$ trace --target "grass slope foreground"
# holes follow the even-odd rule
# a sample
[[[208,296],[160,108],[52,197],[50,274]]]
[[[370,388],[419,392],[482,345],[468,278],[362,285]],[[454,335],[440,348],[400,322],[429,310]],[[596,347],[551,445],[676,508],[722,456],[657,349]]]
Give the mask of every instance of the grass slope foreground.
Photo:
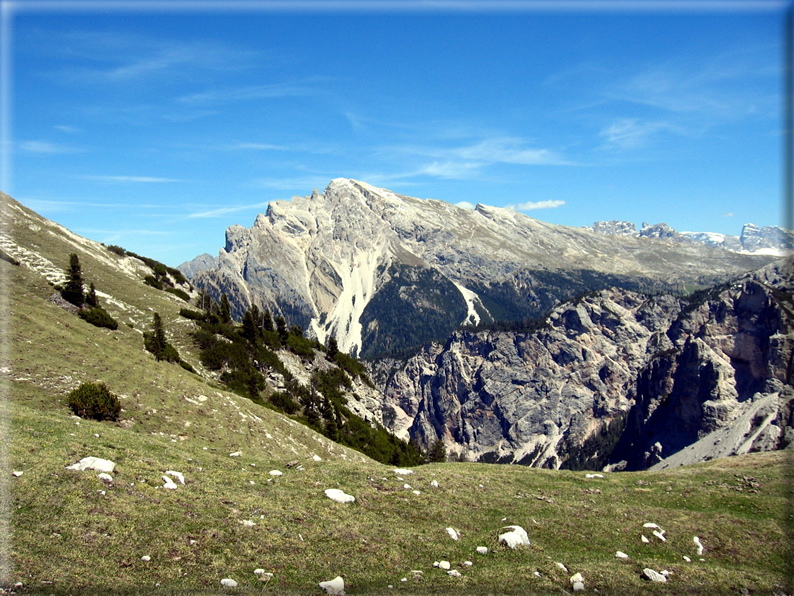
[[[585,593],[614,594],[784,594],[791,553],[785,520],[791,517],[787,453],[757,454],[668,471],[594,475],[481,464],[431,464],[404,471],[375,462],[173,363],[158,360],[143,347],[143,333],[149,331],[153,312],[160,312],[171,342],[188,363],[199,363],[189,336],[195,323],[178,316],[183,300],[143,282],[151,270],[139,261],[77,236],[3,196],[0,270],[5,299],[0,387],[2,391],[2,521],[0,541],[0,594],[323,594],[318,583],[342,576],[347,594],[572,594],[571,576],[581,574]],[[103,306],[120,324],[116,331],[90,325],[52,300],[70,253],[78,253],[85,277],[94,281]],[[119,419],[101,422],[74,417],[67,403],[69,393],[84,383],[104,383],[122,404]],[[512,550],[497,541],[510,524],[524,527],[532,544]],[[69,468],[88,456],[114,461],[111,473]],[[668,572],[667,583],[652,583],[641,577],[645,568]],[[342,504],[327,498],[326,489],[341,489],[356,501]],[[236,587],[224,587],[221,580],[234,580]]]

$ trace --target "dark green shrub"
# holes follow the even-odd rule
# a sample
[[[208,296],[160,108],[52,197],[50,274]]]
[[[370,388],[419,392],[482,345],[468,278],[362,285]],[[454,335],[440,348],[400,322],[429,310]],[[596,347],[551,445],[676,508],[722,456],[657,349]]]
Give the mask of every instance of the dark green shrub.
[[[194,368],[188,363],[182,360],[180,360],[179,365],[184,369],[192,373],[196,374],[196,372]]]
[[[169,287],[165,289],[165,291],[173,294],[179,297],[185,301],[190,303],[190,296],[184,291],[178,288]]]
[[[88,418],[100,421],[105,420],[117,421],[121,408],[118,398],[112,394],[104,383],[84,383],[68,395],[68,405],[75,414],[83,418]]]
[[[187,318],[191,320],[202,321],[206,318],[206,313],[186,308],[181,308],[179,313],[181,317]]]
[[[163,284],[158,279],[151,275],[146,275],[144,281],[146,284],[159,290],[163,290]]]
[[[66,269],[66,275],[67,279],[65,287],[61,290],[61,294],[64,299],[74,305],[80,307],[83,305],[85,299],[83,285],[81,266],[77,255],[73,253],[69,255],[70,260],[69,268]]]
[[[312,358],[314,354],[310,341],[302,335],[290,334],[287,339],[286,345],[292,352],[301,357],[306,358]]]
[[[120,256],[124,256],[127,254],[125,249],[120,246],[116,245],[108,245],[106,248],[110,251]]]
[[[286,392],[276,392],[269,396],[270,401],[278,410],[288,414],[294,414],[299,411],[301,405]]]
[[[86,310],[82,310],[78,313],[80,317],[89,323],[95,326],[116,330],[118,327],[118,322],[100,306],[96,306]]]

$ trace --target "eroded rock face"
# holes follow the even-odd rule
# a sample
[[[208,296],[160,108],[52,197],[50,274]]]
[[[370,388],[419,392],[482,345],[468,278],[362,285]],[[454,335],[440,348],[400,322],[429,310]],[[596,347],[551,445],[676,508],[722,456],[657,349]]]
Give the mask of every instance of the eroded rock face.
[[[543,327],[532,331],[458,331],[443,345],[431,344],[416,356],[380,376],[385,396],[382,412],[384,424],[427,448],[442,439],[449,455],[465,459],[553,467],[594,468],[624,460],[626,469],[646,469],[717,431],[722,432],[741,421],[747,432],[724,443],[722,449],[701,445],[693,461],[750,450],[779,449],[791,442],[791,410],[794,339],[791,324],[794,314],[792,265],[790,261],[765,268],[730,285],[688,301],[669,296],[646,297],[626,290],[606,290],[554,309]]]

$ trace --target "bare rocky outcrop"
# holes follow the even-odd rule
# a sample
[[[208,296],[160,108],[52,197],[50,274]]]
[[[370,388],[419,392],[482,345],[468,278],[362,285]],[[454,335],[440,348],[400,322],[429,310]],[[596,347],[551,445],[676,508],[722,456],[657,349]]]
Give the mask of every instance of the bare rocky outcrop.
[[[727,285],[683,299],[670,296],[648,297],[624,290],[605,290],[555,308],[540,329],[521,331],[459,331],[444,344],[431,344],[413,358],[386,373],[386,364],[374,372],[384,390],[383,421],[389,428],[428,447],[441,438],[452,457],[550,467],[598,468],[610,462],[619,468],[644,469],[688,448],[686,463],[749,451],[784,448],[792,442],[792,378],[794,346],[794,312],[792,262],[788,259]]]

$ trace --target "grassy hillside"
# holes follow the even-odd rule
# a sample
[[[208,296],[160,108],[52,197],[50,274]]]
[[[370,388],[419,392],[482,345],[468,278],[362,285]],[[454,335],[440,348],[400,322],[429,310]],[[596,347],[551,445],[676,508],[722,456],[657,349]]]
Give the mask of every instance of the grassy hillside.
[[[10,312],[8,359],[0,367],[5,403],[3,447],[8,456],[0,472],[8,498],[10,571],[0,587],[19,593],[64,594],[321,594],[318,582],[344,576],[347,594],[512,594],[572,592],[569,576],[581,572],[587,593],[614,594],[763,594],[781,593],[789,554],[782,519],[790,519],[790,462],[783,453],[745,456],[672,471],[609,474],[588,480],[583,472],[564,472],[480,464],[436,464],[417,467],[407,476],[333,443],[297,423],[166,362],[157,362],[143,347],[142,332],[150,328],[153,311],[161,313],[170,339],[185,360],[199,366],[188,335],[193,323],[177,315],[184,301],[142,283],[146,271],[99,246],[70,236],[31,213],[7,207],[3,249],[26,257],[19,266],[0,259]],[[85,279],[95,283],[103,305],[120,323],[118,331],[96,328],[47,300],[54,292],[45,275],[48,259],[56,271],[66,265],[70,251],[79,253]],[[123,410],[118,423],[77,420],[66,406],[66,394],[85,381],[101,381],[120,396]],[[111,484],[98,479],[97,472],[65,469],[87,455],[110,459],[117,464]],[[512,551],[496,544],[501,526],[519,524],[528,531],[532,546]],[[639,577],[644,567],[673,572],[667,584],[650,584]],[[323,494],[327,488],[339,488],[357,498],[352,504],[336,504]],[[186,484],[164,490],[161,476],[171,470],[184,474]],[[654,537],[643,523],[654,522],[666,530],[666,543]],[[462,577],[451,577],[432,563],[447,559]],[[268,582],[259,581],[253,571],[259,567],[274,576]],[[698,558],[692,536],[699,536],[706,551]],[[221,588],[223,577],[238,581],[236,589]],[[445,528],[458,529],[462,538],[453,542]],[[627,561],[614,558],[618,549],[631,556]],[[487,556],[476,553],[478,545],[490,548]]]

